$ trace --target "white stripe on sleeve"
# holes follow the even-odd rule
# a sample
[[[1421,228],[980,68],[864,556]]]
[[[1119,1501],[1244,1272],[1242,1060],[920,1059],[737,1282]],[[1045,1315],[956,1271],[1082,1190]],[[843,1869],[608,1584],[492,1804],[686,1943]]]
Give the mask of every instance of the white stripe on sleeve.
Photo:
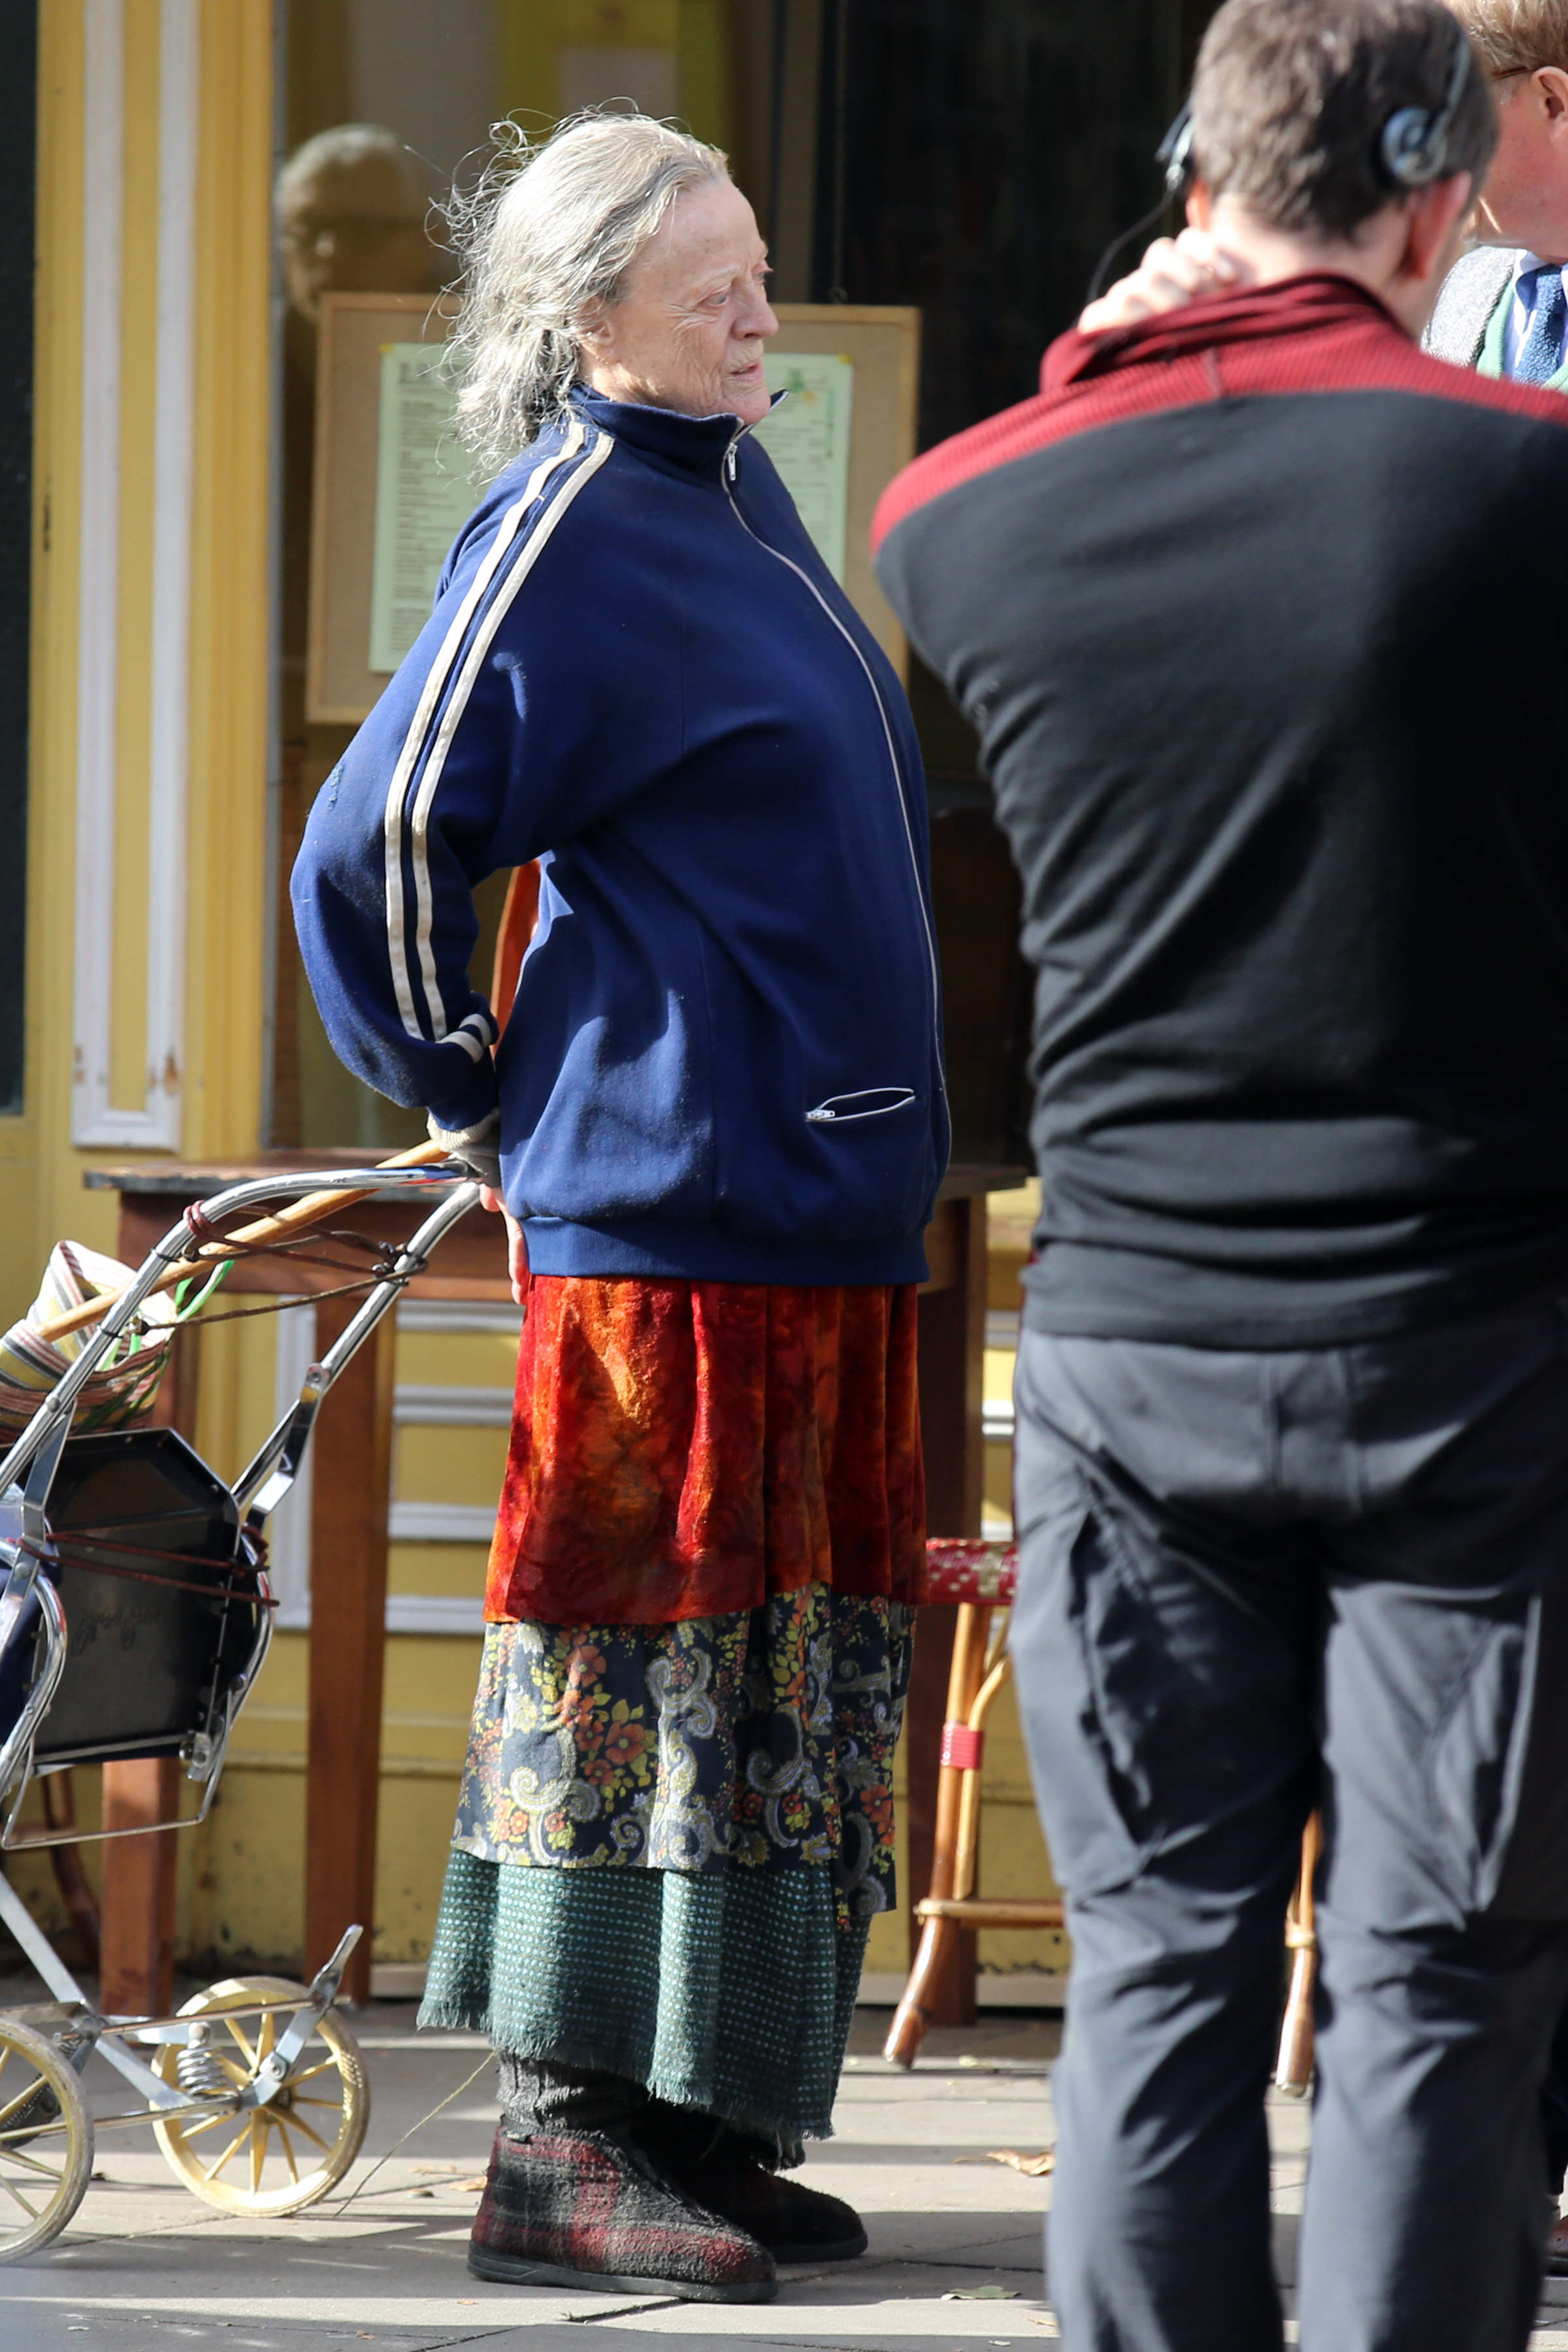
[[[444,1007],[438,991],[431,939],[433,903],[426,849],[429,815],[454,735],[499,626],[566,510],[614,449],[613,437],[600,433],[524,545],[476,632],[428,754],[416,792],[410,822],[416,915],[416,935],[420,971],[437,1040],[446,1035]]]
[[[560,449],[535,469],[500,522],[494,540],[458,611],[426,681],[391,779],[384,813],[384,867],[387,929],[392,973],[398,1008],[407,1035],[424,1037],[414,998],[407,953],[402,865],[404,807],[408,783],[435,710],[461,651],[462,643],[476,611],[517,537],[526,513],[557,469],[571,459],[582,446],[585,432],[579,419],[574,419]],[[430,997],[434,1021],[444,1025],[438,998]]]

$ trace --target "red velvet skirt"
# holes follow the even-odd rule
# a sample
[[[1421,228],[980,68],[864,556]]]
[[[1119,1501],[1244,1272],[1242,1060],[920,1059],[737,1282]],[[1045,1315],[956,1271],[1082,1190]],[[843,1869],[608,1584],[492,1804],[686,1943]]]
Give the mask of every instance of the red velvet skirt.
[[[918,1408],[914,1286],[800,1286],[704,1281],[538,1276],[531,1281],[521,1344],[511,1439],[487,1585],[486,1619],[578,1624],[653,1624],[749,1609],[810,1584],[912,1603],[924,1598],[924,1496]]]

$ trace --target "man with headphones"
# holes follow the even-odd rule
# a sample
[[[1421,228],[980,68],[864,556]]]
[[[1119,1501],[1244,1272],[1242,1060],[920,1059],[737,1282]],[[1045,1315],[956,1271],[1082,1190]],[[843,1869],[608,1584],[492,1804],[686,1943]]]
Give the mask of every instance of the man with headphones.
[[[1568,306],[1563,274],[1568,260],[1568,0],[1447,0],[1468,31],[1494,93],[1499,113],[1499,145],[1468,226],[1477,244],[1448,271],[1423,340],[1426,349],[1456,364],[1568,395]],[[1101,331],[1249,280],[1250,269],[1201,228],[1151,247],[1141,266],[1085,312],[1079,323],[1089,332]],[[1568,2014],[1557,2022],[1540,2101],[1550,2205],[1546,2267],[1556,2275],[1568,2274],[1568,2220],[1557,2210],[1568,2177]],[[1191,115],[1185,110],[1160,152],[1167,169],[1167,195],[1184,195]]]
[[[1276,2352],[1284,2330],[1271,2265],[1264,2098],[1279,2021],[1282,1918],[1308,1811],[1324,1810],[1317,2103],[1298,2263],[1300,2341],[1308,2352],[1523,2352],[1539,2289],[1542,2211],[1535,2098],[1568,1973],[1568,986],[1567,404],[1542,391],[1447,368],[1418,345],[1498,135],[1487,76],[1441,0],[1225,0],[1204,39],[1192,98],[1192,216],[1236,261],[1214,299],[1054,344],[1039,396],[925,455],[889,488],[878,518],[879,575],[918,647],[974,722],[1023,883],[1025,950],[1037,967],[1034,1136],[1043,1184],[1016,1381],[1020,1587],[1011,1638],[1036,1785],[1074,1940],[1049,2247],[1049,2293],[1075,2352]],[[1510,646],[1507,690],[1474,656],[1480,642]]]

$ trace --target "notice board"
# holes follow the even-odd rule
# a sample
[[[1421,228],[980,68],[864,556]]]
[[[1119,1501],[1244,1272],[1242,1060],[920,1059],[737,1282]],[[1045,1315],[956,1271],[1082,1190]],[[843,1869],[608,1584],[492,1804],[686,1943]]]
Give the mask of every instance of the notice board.
[[[366,716],[424,621],[444,553],[482,489],[452,426],[454,383],[441,359],[457,305],[422,296],[339,293],[323,298],[320,328],[307,677],[307,717],[315,723],[356,724]],[[823,557],[901,674],[908,659],[903,635],[871,572],[868,538],[872,511],[886,483],[914,454],[921,313],[912,308],[780,304],[780,331],[767,348],[768,381],[790,397],[757,432],[787,482]]]

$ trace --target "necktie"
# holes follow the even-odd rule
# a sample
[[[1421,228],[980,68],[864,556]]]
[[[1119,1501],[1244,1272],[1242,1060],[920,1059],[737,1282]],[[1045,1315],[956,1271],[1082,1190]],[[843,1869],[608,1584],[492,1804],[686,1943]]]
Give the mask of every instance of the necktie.
[[[1530,278],[1533,278],[1533,307],[1527,331],[1516,355],[1512,376],[1518,382],[1541,385],[1547,383],[1563,364],[1564,325],[1568,320],[1568,297],[1564,291],[1562,268],[1543,266],[1520,278],[1521,291]]]

